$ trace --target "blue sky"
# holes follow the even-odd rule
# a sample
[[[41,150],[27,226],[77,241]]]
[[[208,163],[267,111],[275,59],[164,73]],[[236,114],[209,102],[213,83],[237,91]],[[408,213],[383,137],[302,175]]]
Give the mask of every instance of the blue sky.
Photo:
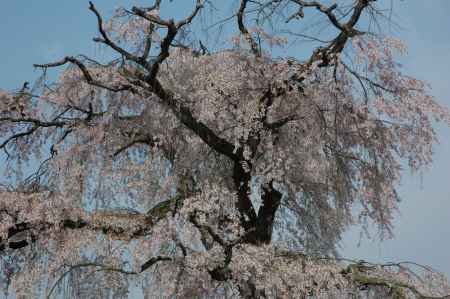
[[[395,260],[410,260],[429,265],[450,274],[450,129],[438,124],[437,129],[441,143],[436,146],[434,164],[420,175],[412,176],[406,173],[399,192],[403,199],[400,212],[395,223],[395,238],[381,243],[375,238],[371,240],[363,239],[361,246],[357,247],[359,239],[359,229],[353,230],[346,234],[343,243],[343,255],[350,258],[361,258],[372,261]],[[24,81],[32,81],[39,73],[32,68],[32,63],[43,63],[58,59],[66,55],[75,55],[81,53],[93,56],[101,55],[103,50],[90,41],[96,34],[96,20],[87,9],[88,1],[13,0],[4,2],[0,11],[0,35],[2,42],[0,49],[0,88],[11,89],[20,87]],[[403,60],[405,69],[412,75],[431,83],[435,95],[440,103],[450,107],[450,86],[449,82],[450,58],[450,19],[447,14],[450,10],[450,1],[444,0],[425,1],[417,0],[394,1],[395,18],[402,28],[395,31],[395,35],[401,37],[409,47],[409,55]],[[142,3],[147,1],[116,0],[112,1],[97,0],[96,5],[107,14],[111,13],[114,7]],[[192,1],[176,1],[186,5]],[[173,11],[176,15],[182,10]]]

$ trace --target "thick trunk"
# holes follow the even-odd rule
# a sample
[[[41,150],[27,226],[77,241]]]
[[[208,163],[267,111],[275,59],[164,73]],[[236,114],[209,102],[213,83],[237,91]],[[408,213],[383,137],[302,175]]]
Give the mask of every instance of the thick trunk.
[[[236,162],[234,168],[233,177],[238,193],[237,207],[241,215],[241,222],[247,234],[246,242],[254,244],[265,244],[270,243],[272,237],[273,225],[276,212],[281,202],[282,194],[273,188],[273,184],[271,182],[268,187],[263,188],[262,204],[257,214],[250,199],[250,189],[251,175],[249,171],[245,171],[241,163]]]
[[[234,165],[233,175],[233,179],[237,190],[238,195],[237,208],[240,213],[241,217],[241,223],[247,233],[252,230],[255,230],[256,226],[257,216],[250,199],[250,188],[251,174],[243,168],[243,166],[240,161],[236,161]],[[252,235],[255,233],[251,233]]]
[[[275,190],[272,183],[267,187],[262,189],[264,193],[262,196],[262,204],[258,212],[257,221],[257,238],[259,241],[259,243],[270,243],[272,237],[274,218],[275,220],[275,215],[279,207],[281,201],[282,195],[279,191]]]

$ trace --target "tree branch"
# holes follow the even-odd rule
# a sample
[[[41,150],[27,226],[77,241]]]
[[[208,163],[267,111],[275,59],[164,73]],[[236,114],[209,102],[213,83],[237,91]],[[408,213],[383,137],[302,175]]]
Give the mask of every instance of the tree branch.
[[[30,129],[24,132],[14,134],[5,140],[0,144],[0,149],[6,148],[9,143],[20,138],[31,135],[37,130],[42,127],[56,127],[60,128],[67,124],[66,122],[55,121],[47,122],[32,118],[18,118],[4,117],[0,118],[0,122],[23,123],[29,123],[34,125]]]
[[[349,38],[362,33],[354,28],[361,16],[363,11],[370,5],[370,3],[377,0],[358,0],[349,19],[346,23],[342,24],[337,21],[336,16],[331,12],[338,6],[334,5],[328,8],[315,1],[309,2],[298,0],[290,0],[296,2],[301,5],[304,4],[315,7],[326,14],[330,20],[340,31],[338,35],[326,48],[317,48],[306,64],[310,65],[316,61],[321,60],[323,61],[318,65],[322,67],[327,66],[331,63],[331,56],[342,52]]]
[[[153,83],[153,91],[163,102],[167,104],[178,120],[204,141],[207,145],[217,152],[226,156],[233,160],[237,160],[238,158],[234,151],[234,146],[229,142],[219,136],[207,126],[195,118],[189,108],[178,101],[170,91],[166,91],[156,78]]]
[[[146,144],[152,147],[155,146],[159,139],[149,136],[147,137],[146,137],[135,139],[123,146],[116,150],[112,155],[112,157],[116,157],[117,156],[124,151],[133,146],[137,144]]]
[[[34,67],[46,69],[48,68],[61,66],[66,64],[70,62],[78,67],[82,73],[85,79],[88,84],[108,90],[114,92],[129,91],[133,93],[137,93],[134,87],[130,85],[123,85],[115,87],[113,86],[109,86],[98,81],[94,80],[87,67],[79,60],[71,56],[67,56],[61,60],[53,63],[43,64],[34,64]]]
[[[33,235],[42,231],[54,228],[70,230],[85,229],[106,234],[116,239],[130,239],[145,236],[149,234],[153,226],[163,219],[169,216],[173,210],[177,209],[184,198],[180,199],[177,195],[177,197],[162,202],[156,205],[145,214],[117,212],[97,212],[80,216],[71,216],[69,215],[57,223],[49,222],[44,220],[38,221],[17,223],[8,229],[7,240],[0,240],[0,252],[7,248],[16,249],[22,248],[30,245],[26,237],[28,234]],[[8,195],[0,193],[0,197]],[[124,225],[124,219],[128,224]],[[11,212],[12,216],[16,213]]]
[[[170,257],[160,256],[156,256],[158,257],[153,257],[151,258],[141,266],[140,272],[143,272],[149,268],[153,265],[160,261],[171,261],[174,259]]]
[[[107,34],[103,27],[103,20],[100,14],[94,5],[90,0],[89,2],[89,8],[95,15],[96,16],[98,25],[98,29],[102,37],[103,38],[94,38],[94,41],[103,43],[107,45],[113,49],[127,59],[135,62],[141,64],[142,60],[137,56],[130,53],[124,49],[119,46],[110,39]]]
[[[237,16],[238,27],[240,31],[249,44],[251,49],[251,50],[256,57],[260,57],[261,56],[261,52],[258,45],[249,32],[244,24],[243,18],[244,18],[245,11],[247,4],[250,0],[241,0],[240,6],[238,11]]]
[[[333,25],[337,28],[343,31],[345,30],[343,26],[338,20],[336,16],[333,12],[338,6],[337,4],[333,4],[332,6],[328,7],[316,1],[309,1],[311,2],[300,0],[290,0],[293,2],[297,3],[300,7],[299,13],[302,17],[304,7],[314,7],[319,11],[325,14]]]

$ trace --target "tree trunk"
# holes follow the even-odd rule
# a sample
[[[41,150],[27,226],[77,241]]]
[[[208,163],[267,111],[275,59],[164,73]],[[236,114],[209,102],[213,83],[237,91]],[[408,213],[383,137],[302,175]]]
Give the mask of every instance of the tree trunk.
[[[257,239],[260,241],[258,242],[267,244],[271,242],[274,221],[276,212],[278,209],[281,202],[282,194],[278,191],[273,188],[273,183],[271,182],[268,187],[263,188],[262,204],[258,212],[257,221]]]
[[[262,204],[257,214],[250,199],[250,188],[251,176],[250,171],[246,171],[240,162],[236,162],[234,166],[233,177],[238,193],[237,208],[241,215],[241,222],[247,234],[246,241],[249,243],[257,245],[262,244],[267,244],[271,242],[274,221],[276,212],[280,204],[282,196],[280,192],[273,188],[273,183],[271,182],[268,187],[263,187]]]

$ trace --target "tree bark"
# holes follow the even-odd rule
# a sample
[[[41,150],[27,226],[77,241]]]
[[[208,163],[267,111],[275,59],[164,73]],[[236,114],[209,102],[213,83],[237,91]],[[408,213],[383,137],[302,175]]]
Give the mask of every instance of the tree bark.
[[[282,194],[273,187],[273,183],[271,182],[268,187],[263,188],[262,205],[258,211],[257,224],[256,230],[258,242],[267,244],[271,242],[273,229],[273,224],[275,219],[275,215],[279,207],[281,202]]]
[[[257,245],[270,243],[272,238],[273,226],[276,212],[278,209],[283,195],[273,187],[273,182],[270,183],[268,187],[263,187],[262,204],[257,214],[250,199],[251,189],[250,191],[251,176],[250,171],[244,169],[241,163],[236,162],[234,166],[233,177],[238,193],[238,197],[237,208],[241,215],[241,222],[247,234],[246,242]]]
[[[237,190],[238,195],[237,208],[241,215],[241,222],[246,232],[256,229],[257,215],[250,199],[250,188],[251,176],[250,172],[245,170],[241,161],[236,161],[234,165],[233,175],[233,179]],[[255,234],[253,233],[248,235],[250,236]]]

